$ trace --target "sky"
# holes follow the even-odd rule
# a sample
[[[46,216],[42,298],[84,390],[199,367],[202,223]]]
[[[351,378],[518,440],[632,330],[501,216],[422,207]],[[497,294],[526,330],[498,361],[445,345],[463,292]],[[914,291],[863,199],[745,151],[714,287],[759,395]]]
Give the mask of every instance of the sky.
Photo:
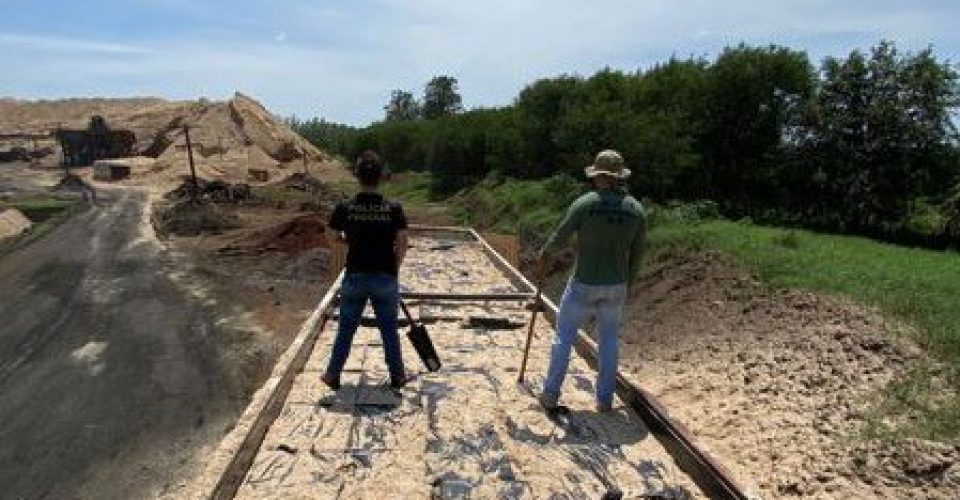
[[[605,67],[630,71],[648,68],[673,56],[713,58],[724,46],[746,43],[756,45],[776,44],[807,51],[815,65],[825,56],[843,57],[855,49],[867,50],[882,39],[894,40],[903,51],[915,51],[931,45],[939,58],[960,63],[960,0],[798,0],[794,1],[760,0],[493,0],[489,1],[427,0],[230,0],[83,0],[0,0],[0,96],[22,98],[155,96],[176,99],[228,99],[236,90],[255,97],[280,116],[315,117],[358,126],[383,118],[383,109],[393,89],[406,89],[420,96],[428,79],[441,73],[457,78],[466,108],[509,105],[524,86],[537,79],[565,74],[589,75]]]

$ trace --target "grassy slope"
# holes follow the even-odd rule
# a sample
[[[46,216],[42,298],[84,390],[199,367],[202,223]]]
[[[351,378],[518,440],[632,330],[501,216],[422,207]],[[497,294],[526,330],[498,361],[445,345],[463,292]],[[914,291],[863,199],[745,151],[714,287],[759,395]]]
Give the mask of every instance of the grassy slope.
[[[697,223],[670,224],[657,228],[651,235],[653,246],[679,243],[688,246],[718,249],[733,256],[760,276],[765,282],[778,287],[802,288],[842,294],[866,303],[878,305],[884,310],[914,323],[922,329],[924,344],[960,364],[960,254],[907,248],[876,242],[865,238],[819,234],[806,231],[788,230],[720,220]]]
[[[83,204],[75,198],[52,196],[37,196],[28,197],[6,200],[1,204],[15,207],[35,223],[30,229],[21,235],[4,240],[0,244],[0,255],[28,245],[49,233],[58,225],[80,210]]]
[[[52,196],[41,196],[37,195],[23,198],[19,198],[8,202],[8,204],[16,208],[31,220],[36,223],[42,222],[72,207],[77,201],[72,198],[68,198]]]

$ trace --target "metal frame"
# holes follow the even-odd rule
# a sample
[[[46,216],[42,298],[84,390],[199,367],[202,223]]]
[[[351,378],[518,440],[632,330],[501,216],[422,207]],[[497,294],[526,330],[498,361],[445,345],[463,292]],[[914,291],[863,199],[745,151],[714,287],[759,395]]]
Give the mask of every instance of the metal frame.
[[[467,294],[425,292],[427,293],[415,292],[401,292],[400,297],[404,299],[415,300],[432,300],[455,301],[523,301],[535,298],[535,294],[531,293]]]

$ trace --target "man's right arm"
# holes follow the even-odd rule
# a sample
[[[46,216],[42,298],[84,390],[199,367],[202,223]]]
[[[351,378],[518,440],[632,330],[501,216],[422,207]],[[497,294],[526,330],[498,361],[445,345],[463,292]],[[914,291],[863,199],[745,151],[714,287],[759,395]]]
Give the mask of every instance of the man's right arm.
[[[581,207],[578,199],[568,209],[563,219],[545,243],[540,252],[541,261],[547,255],[565,245],[571,237],[579,228],[581,217]]]

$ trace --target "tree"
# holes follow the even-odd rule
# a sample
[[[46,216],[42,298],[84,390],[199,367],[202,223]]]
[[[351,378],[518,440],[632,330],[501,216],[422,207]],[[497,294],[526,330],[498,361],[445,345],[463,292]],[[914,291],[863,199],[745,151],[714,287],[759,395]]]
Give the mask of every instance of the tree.
[[[920,197],[944,198],[946,189],[958,171],[955,156],[956,132],[949,115],[957,100],[957,73],[947,64],[936,61],[929,49],[912,56],[899,54],[892,42],[882,42],[868,55],[855,51],[844,60],[829,58],[823,64],[823,84],[817,100],[816,118],[810,140],[822,167],[822,197],[834,201],[834,209],[845,227],[859,232],[866,231],[888,235],[895,232],[907,215],[911,202]]]
[[[386,113],[385,121],[408,121],[420,118],[421,114],[421,108],[420,104],[414,97],[412,93],[401,89],[392,91],[390,101],[384,108]]]
[[[727,48],[709,68],[701,147],[706,169],[704,174],[713,192],[709,195],[733,214],[749,214],[782,201],[781,185],[778,181],[783,163],[782,148],[792,126],[798,123],[803,109],[813,94],[816,79],[806,54],[778,46],[754,47],[742,46]]]
[[[456,78],[442,75],[433,78],[426,84],[424,93],[422,113],[424,118],[431,119],[437,118],[446,115],[455,114],[463,110],[462,103],[462,99],[458,91],[458,83]]]

